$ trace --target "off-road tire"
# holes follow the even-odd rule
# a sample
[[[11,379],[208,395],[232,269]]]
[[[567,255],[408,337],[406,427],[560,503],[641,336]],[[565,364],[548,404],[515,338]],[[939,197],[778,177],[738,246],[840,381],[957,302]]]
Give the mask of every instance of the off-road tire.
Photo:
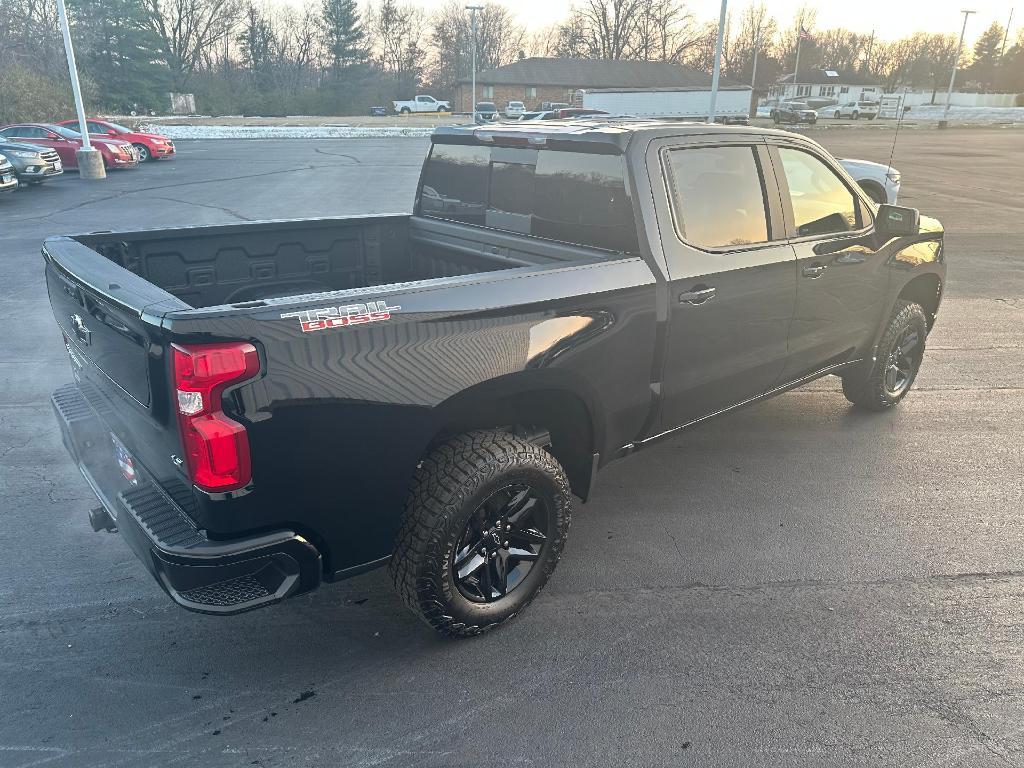
[[[508,433],[497,431],[474,431],[454,437],[433,447],[417,468],[412,481],[389,570],[397,592],[414,613],[439,632],[459,638],[483,633],[514,617],[530,603],[554,571],[561,554],[570,525],[572,497],[566,473],[552,455],[540,447]],[[549,510],[548,540],[521,584],[493,602],[483,603],[470,601],[456,585],[452,565],[455,551],[470,518],[495,491],[510,483],[527,484],[544,498]]]
[[[407,115],[411,114],[411,109],[407,107],[402,107],[400,110],[400,114]]]
[[[843,395],[858,408],[874,411],[885,411],[899,403],[911,389],[918,373],[924,352],[928,328],[925,312],[918,304],[902,300],[897,302],[878,346],[875,359],[870,365],[856,368],[842,377]],[[895,348],[908,332],[917,332],[917,342],[913,352],[912,364],[906,384],[894,395],[887,387],[885,381],[886,371]]]

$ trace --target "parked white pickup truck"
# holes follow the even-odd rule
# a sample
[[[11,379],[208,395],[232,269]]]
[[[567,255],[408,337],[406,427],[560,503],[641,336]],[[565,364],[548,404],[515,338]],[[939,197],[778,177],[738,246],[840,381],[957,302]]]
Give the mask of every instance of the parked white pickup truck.
[[[449,101],[440,101],[429,95],[417,95],[413,100],[397,101],[393,101],[394,111],[399,114],[420,113],[434,113],[451,112],[451,106]]]

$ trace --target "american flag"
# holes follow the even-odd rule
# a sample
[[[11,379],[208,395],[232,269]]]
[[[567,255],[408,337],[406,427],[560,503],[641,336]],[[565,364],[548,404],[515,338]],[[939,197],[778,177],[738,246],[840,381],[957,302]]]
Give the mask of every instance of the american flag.
[[[801,26],[799,32],[799,38],[802,40],[808,40],[813,39],[811,35],[805,28]]]

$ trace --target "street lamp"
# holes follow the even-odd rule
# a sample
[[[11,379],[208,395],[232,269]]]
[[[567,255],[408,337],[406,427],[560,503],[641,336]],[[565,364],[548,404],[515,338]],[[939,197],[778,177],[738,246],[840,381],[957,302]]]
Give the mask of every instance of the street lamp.
[[[962,10],[964,17],[962,29],[958,44],[954,58],[951,75],[947,92],[947,97],[942,119],[939,125],[944,128],[948,125],[947,119],[959,61],[962,51],[968,17],[976,11],[970,10]]]
[[[715,118],[715,114],[717,95],[719,87],[719,83],[724,36],[725,27],[727,15],[727,0],[722,0],[721,7],[712,80],[710,102],[707,122],[713,125]]]
[[[80,177],[86,179],[105,179],[105,170],[102,157],[99,151],[92,147],[89,138],[77,70],[73,46],[71,39],[66,9],[64,0],[56,0],[59,22],[62,32],[69,72],[80,132],[82,136],[82,147],[75,152]]]
[[[471,106],[474,123],[477,115],[476,108],[476,63],[477,41],[477,34],[476,17],[477,11],[482,11],[485,7],[478,5],[466,5],[465,9],[471,12],[472,59],[471,92],[471,97],[472,101]]]

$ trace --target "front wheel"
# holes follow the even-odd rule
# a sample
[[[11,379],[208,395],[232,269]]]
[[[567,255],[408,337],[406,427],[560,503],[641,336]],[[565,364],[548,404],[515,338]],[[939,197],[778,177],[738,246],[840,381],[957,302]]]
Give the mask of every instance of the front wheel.
[[[133,145],[137,151],[139,156],[139,163],[147,162],[152,159],[152,155],[148,147],[143,144],[137,143]]]
[[[854,120],[858,120],[859,118],[859,112],[855,111],[852,114],[852,119]]]
[[[436,446],[420,463],[414,475],[390,567],[393,584],[405,603],[424,621],[443,634],[460,637],[478,634],[509,620],[530,603],[554,571],[567,538],[571,515],[571,491],[561,465],[545,449],[507,433],[495,431],[476,431],[456,436]]]
[[[861,367],[842,376],[843,395],[857,407],[874,411],[883,411],[893,407],[905,397],[915,380],[923,358],[928,328],[926,316],[920,305],[898,300],[878,346],[875,359],[868,367]]]

